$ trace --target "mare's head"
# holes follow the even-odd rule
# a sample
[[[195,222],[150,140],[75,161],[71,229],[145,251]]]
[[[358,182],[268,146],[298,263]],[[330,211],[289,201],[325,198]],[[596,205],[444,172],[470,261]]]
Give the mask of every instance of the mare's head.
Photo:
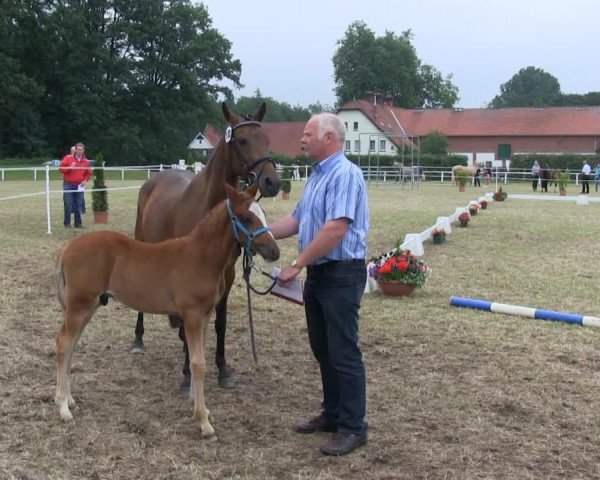
[[[281,179],[276,170],[275,163],[269,155],[269,140],[260,123],[264,117],[267,105],[263,102],[261,106],[255,114],[248,116],[239,116],[228,108],[224,102],[222,106],[222,111],[228,123],[224,138],[230,149],[232,156],[232,168],[237,176],[250,185],[256,183],[260,190],[261,195],[265,197],[272,197],[278,194],[281,184]]]
[[[252,185],[245,191],[239,191],[227,184],[225,186],[227,197],[227,207],[233,226],[236,239],[241,246],[245,246],[249,254],[253,255],[257,253],[262,256],[265,260],[270,262],[278,260],[280,254],[278,245],[273,236],[267,227],[267,223],[265,215],[262,209],[255,200],[255,195],[258,188],[257,184]]]

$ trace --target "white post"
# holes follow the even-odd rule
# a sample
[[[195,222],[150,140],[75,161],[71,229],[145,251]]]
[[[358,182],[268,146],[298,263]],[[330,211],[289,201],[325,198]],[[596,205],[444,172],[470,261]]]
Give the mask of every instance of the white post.
[[[5,179],[5,171],[6,170],[2,169],[2,181],[6,180]]]
[[[50,180],[49,176],[50,169],[49,165],[46,165],[46,203],[47,225],[47,234],[52,234],[51,228],[50,213]]]
[[[121,180],[124,181],[124,173],[125,169],[122,169],[121,174]]]
[[[37,168],[34,168],[34,181],[37,181]]]

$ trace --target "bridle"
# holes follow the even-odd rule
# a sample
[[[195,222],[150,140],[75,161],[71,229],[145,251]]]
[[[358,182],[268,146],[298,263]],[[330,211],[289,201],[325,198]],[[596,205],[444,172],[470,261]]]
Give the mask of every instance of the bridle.
[[[259,236],[268,232],[269,230],[267,226],[260,227],[252,232],[240,221],[234,213],[231,207],[231,202],[227,198],[226,205],[229,217],[232,223],[234,237],[243,253],[243,277],[246,282],[247,292],[247,298],[249,321],[249,330],[253,357],[256,363],[258,359],[255,342],[252,313],[250,290],[260,295],[265,295],[271,292],[277,281],[277,278],[272,276],[255,265],[252,259],[253,255],[252,250],[254,239]],[[255,289],[250,283],[250,275],[252,268],[257,270],[264,275],[270,278],[273,282],[267,290],[262,292]],[[246,237],[246,241],[244,244],[239,233],[243,233]]]
[[[225,133],[225,142],[230,145],[237,155],[246,173],[245,184],[245,188],[257,182],[261,175],[265,166],[266,162],[270,162],[275,170],[276,167],[275,162],[271,156],[261,157],[250,166],[243,154],[240,147],[235,138],[235,132],[238,128],[251,125],[260,127],[261,123],[255,120],[247,119],[233,126],[227,126]],[[262,166],[258,174],[255,171],[261,164]]]

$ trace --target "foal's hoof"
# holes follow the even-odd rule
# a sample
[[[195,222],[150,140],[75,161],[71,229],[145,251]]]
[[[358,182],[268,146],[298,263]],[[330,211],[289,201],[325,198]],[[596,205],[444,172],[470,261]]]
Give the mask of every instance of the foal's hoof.
[[[131,351],[132,354],[144,354],[145,352],[145,347],[142,341],[135,339],[132,344]]]
[[[219,387],[227,389],[230,389],[235,387],[235,382],[234,378],[230,375],[219,375],[218,378],[218,383]]]

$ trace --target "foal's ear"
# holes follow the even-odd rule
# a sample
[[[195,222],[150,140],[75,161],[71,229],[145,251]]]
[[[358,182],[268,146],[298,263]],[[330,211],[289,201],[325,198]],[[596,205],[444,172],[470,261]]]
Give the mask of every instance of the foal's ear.
[[[228,108],[225,102],[222,102],[222,111],[225,118],[229,124],[233,125],[239,123],[237,120],[237,115],[233,111]]]
[[[246,193],[252,197],[253,198],[255,198],[258,188],[258,184],[257,183],[253,183],[250,187],[247,188]]]
[[[226,195],[229,200],[233,202],[237,196],[238,193],[236,189],[227,183],[225,183],[225,189]]]

